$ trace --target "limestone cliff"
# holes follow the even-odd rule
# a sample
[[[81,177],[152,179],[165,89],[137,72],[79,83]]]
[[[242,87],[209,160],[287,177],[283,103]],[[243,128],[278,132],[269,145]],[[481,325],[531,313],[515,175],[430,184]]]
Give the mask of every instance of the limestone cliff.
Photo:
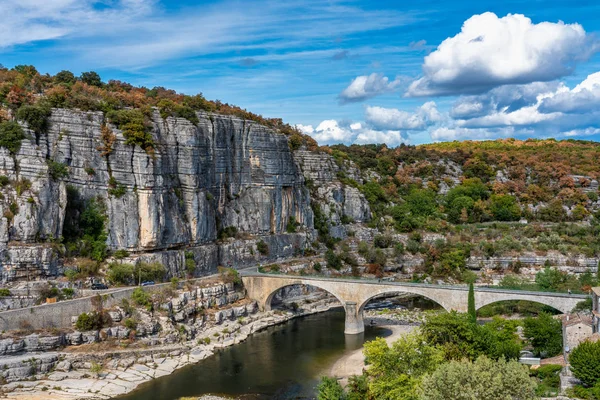
[[[60,247],[53,243],[62,236],[66,211],[69,207],[67,196],[68,185],[84,199],[99,198],[105,204],[107,244],[111,250],[124,249],[129,251],[134,259],[146,258],[161,261],[174,276],[181,271],[185,262],[184,250],[194,254],[198,275],[213,270],[218,264],[243,266],[261,259],[292,256],[315,239],[310,193],[304,179],[323,167],[321,157],[331,161],[329,156],[298,150],[296,159],[289,147],[287,137],[256,123],[230,116],[198,113],[199,123],[194,125],[186,119],[169,117],[164,119],[154,110],[151,134],[155,143],[155,154],[149,154],[138,146],[127,144],[121,131],[107,121],[103,113],[60,109],[53,109],[46,134],[37,134],[26,129],[28,136],[15,156],[0,148],[0,174],[11,180],[1,188],[0,209],[0,269],[3,281],[23,277],[27,274],[46,276],[59,273],[61,266]],[[368,206],[356,189],[341,185],[333,172],[319,180],[321,185],[332,187],[324,195],[340,215],[348,215],[358,221],[368,218]],[[216,242],[219,229],[234,226],[244,239]],[[68,165],[68,175],[57,179],[49,165],[52,161]],[[269,256],[257,252],[256,243],[259,239],[268,244]],[[101,135],[104,124],[114,135],[107,152],[107,139]],[[293,216],[299,228],[296,233],[286,233],[288,223]],[[118,194],[110,190],[116,186],[121,190]]]

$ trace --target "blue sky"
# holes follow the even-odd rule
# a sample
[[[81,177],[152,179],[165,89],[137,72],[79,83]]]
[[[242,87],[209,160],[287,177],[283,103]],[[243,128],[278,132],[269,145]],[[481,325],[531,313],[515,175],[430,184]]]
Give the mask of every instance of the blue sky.
[[[34,64],[40,72],[53,74],[65,68],[76,73],[95,69],[105,81],[113,78],[148,87],[163,86],[190,94],[201,92],[209,99],[219,99],[270,117],[280,117],[314,136],[321,143],[421,143],[448,140],[543,137],[600,139],[600,73],[600,46],[598,42],[600,3],[596,1],[400,1],[327,1],[309,0],[285,1],[31,0],[0,0],[0,63],[8,67],[20,64]]]

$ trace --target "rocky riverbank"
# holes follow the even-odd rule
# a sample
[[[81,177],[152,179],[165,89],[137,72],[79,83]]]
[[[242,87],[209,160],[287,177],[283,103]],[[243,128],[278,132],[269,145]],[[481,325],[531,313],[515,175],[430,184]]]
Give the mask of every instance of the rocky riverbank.
[[[32,369],[32,364],[39,363],[48,365],[30,380],[10,382],[2,386],[4,398],[16,400],[43,400],[47,399],[68,400],[109,399],[130,392],[143,383],[170,374],[178,369],[198,362],[210,356],[219,350],[244,341],[251,334],[274,325],[280,324],[296,317],[326,311],[338,305],[329,299],[305,305],[295,312],[279,310],[254,314],[243,319],[225,321],[202,332],[202,338],[171,345],[131,349],[103,349],[100,343],[85,345],[59,352],[49,353],[28,353],[22,356],[6,357],[4,361],[11,361],[13,368]]]

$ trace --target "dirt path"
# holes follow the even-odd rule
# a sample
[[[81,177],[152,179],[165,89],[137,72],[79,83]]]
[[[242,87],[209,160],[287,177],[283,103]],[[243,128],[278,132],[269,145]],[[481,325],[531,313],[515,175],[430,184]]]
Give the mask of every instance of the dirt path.
[[[345,355],[336,362],[330,370],[329,375],[341,378],[340,383],[344,386],[346,385],[349,377],[353,375],[361,375],[364,367],[365,367],[364,360],[363,350],[362,348]],[[416,326],[400,325],[390,325],[384,326],[382,325],[379,327],[383,327],[392,331],[391,335],[385,338],[386,342],[390,344],[402,336],[410,332],[416,328]]]

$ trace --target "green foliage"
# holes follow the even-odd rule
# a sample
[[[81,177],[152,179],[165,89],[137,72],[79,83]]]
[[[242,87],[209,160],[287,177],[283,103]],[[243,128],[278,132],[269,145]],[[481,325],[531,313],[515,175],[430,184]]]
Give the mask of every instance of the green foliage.
[[[536,317],[529,317],[524,320],[524,335],[530,342],[533,347],[534,354],[539,356],[550,357],[556,356],[562,352],[562,345],[563,341],[562,334],[562,325],[560,320],[553,318],[549,313],[541,313]]]
[[[109,185],[108,190],[108,194],[117,198],[121,198],[123,196],[127,193],[127,189],[126,186],[119,182],[113,177],[112,176],[109,178],[108,185]]]
[[[536,378],[539,382],[535,392],[538,396],[549,397],[555,397],[560,391],[560,373],[562,369],[562,365],[545,364],[547,365],[541,365],[539,368],[530,370],[531,376]]]
[[[405,199],[407,207],[413,216],[418,217],[426,217],[434,215],[437,211],[438,207],[436,201],[436,193],[430,190],[417,189],[413,189]]]
[[[193,276],[194,273],[196,269],[196,263],[194,255],[194,253],[190,251],[186,251],[185,254],[185,265],[188,275]]]
[[[423,336],[415,333],[411,333],[402,337],[390,346],[381,337],[365,344],[364,349],[365,361],[369,366],[366,373],[371,379],[369,385],[369,393],[373,398],[390,400],[405,399],[416,399],[420,377],[425,374],[433,372],[443,361],[443,352],[438,348],[428,344]]]
[[[221,229],[220,229],[217,236],[219,240],[223,240],[228,238],[232,238],[236,237],[238,231],[236,226],[228,226]]]
[[[105,259],[108,253],[106,244],[107,236],[105,229],[105,225],[107,220],[105,207],[101,200],[96,198],[88,199],[83,199],[75,188],[71,186],[67,186],[67,202],[63,232],[63,235],[68,254],[72,256],[78,256],[89,257],[97,261],[101,261]]]
[[[151,298],[149,294],[140,287],[136,288],[135,288],[132,294],[132,299],[134,303],[140,306],[149,306],[151,303]]]
[[[159,101],[157,105],[159,109],[160,114],[163,119],[170,117],[177,117],[184,118],[194,124],[198,124],[199,120],[195,111],[191,107],[184,105],[178,104],[168,99],[164,99]]]
[[[59,72],[54,76],[54,81],[57,83],[61,83],[65,84],[70,85],[74,84],[76,82],[76,78],[72,72],[67,70],[63,70]]]
[[[369,382],[367,376],[363,375],[358,376],[354,375],[348,379],[348,388],[347,400],[363,400],[368,398],[369,386]]]
[[[376,235],[373,242],[374,246],[380,248],[387,248],[391,246],[393,242],[392,237],[388,235]]]
[[[236,285],[240,285],[242,282],[241,278],[238,271],[236,269],[219,266],[218,269],[218,273],[220,274],[221,278],[224,282],[230,282],[235,284]]]
[[[447,211],[450,222],[457,224],[462,223],[473,222],[473,212],[475,201],[471,197],[465,196],[456,197],[448,207]]]
[[[155,146],[154,140],[150,132],[150,126],[141,110],[137,109],[125,109],[121,110],[112,110],[106,114],[107,118],[120,129],[121,129],[126,140],[125,143],[132,145],[138,145],[148,153],[152,153]]]
[[[124,326],[127,328],[131,330],[135,330],[137,327],[137,323],[134,319],[130,318],[128,318],[124,320]]]
[[[514,360],[508,362],[502,359],[494,361],[482,355],[474,362],[463,360],[450,362],[442,365],[431,374],[423,377],[421,400],[468,400],[472,399],[483,400],[513,399],[528,400],[538,399],[535,392],[536,382],[530,378],[526,367]]]
[[[134,267],[132,264],[122,263],[110,263],[108,266],[107,277],[113,285],[127,285],[133,283],[135,279],[134,276]]]
[[[288,222],[286,226],[286,232],[289,233],[295,233],[297,229],[298,224],[295,217],[294,216],[290,216],[288,220]]]
[[[114,258],[118,259],[122,259],[129,256],[129,252],[127,250],[123,249],[118,249],[120,250],[116,250],[113,254]]]
[[[268,255],[269,253],[269,249],[268,244],[261,239],[260,241],[256,243],[257,250],[258,250],[260,254],[264,255]]]
[[[102,87],[103,85],[101,78],[98,73],[97,73],[93,71],[88,71],[90,72],[83,72],[80,76],[80,80],[85,83],[89,85],[98,87]]]
[[[476,323],[477,317],[476,309],[475,305],[475,301],[474,286],[473,282],[469,282],[468,301],[468,314],[470,318],[471,322]]]
[[[492,195],[490,199],[490,203],[489,207],[492,214],[495,220],[502,221],[514,221],[518,220],[521,216],[521,211],[518,205],[515,197],[508,195]]]
[[[494,359],[502,358],[513,359],[518,358],[521,346],[516,333],[516,323],[498,318],[491,322],[484,325],[474,324],[468,314],[457,313],[453,312],[429,316],[421,327],[421,331],[429,344],[439,346],[444,352],[446,359],[452,359],[459,360],[466,357],[473,360],[482,354]]]
[[[333,250],[329,249],[328,249],[325,254],[325,260],[327,264],[327,267],[336,270],[340,270],[342,266],[342,264],[341,259],[337,256]]]
[[[600,386],[600,342],[596,341],[597,342],[584,341],[574,348],[569,356],[570,368],[574,376],[580,380],[586,387]]]
[[[12,155],[17,154],[21,146],[21,142],[26,137],[22,128],[17,122],[9,121],[0,122],[0,147],[6,148]]]
[[[336,378],[332,378],[324,376],[321,381],[317,387],[318,394],[317,395],[317,400],[346,400],[346,395],[341,385]]]
[[[593,304],[593,299],[590,297],[586,299],[577,303],[577,305],[573,308],[572,312],[574,313],[583,312],[588,312],[588,313],[592,310]]]
[[[102,314],[97,312],[92,312],[90,313],[83,313],[79,315],[75,325],[78,330],[83,331],[98,330],[102,328],[104,323]]]
[[[489,180],[495,175],[494,169],[490,166],[488,162],[479,158],[472,158],[468,161],[467,161],[463,167],[463,172],[465,177],[470,178],[478,178],[485,182]]]
[[[449,207],[453,202],[454,200],[460,197],[468,197],[475,201],[482,200],[486,200],[489,196],[489,190],[487,186],[480,179],[476,178],[472,178],[470,179],[466,179],[459,185],[449,190],[446,196],[446,203]]]
[[[30,129],[37,133],[43,133],[47,131],[48,127],[48,119],[51,114],[51,110],[50,108],[38,105],[22,105],[18,110],[16,116],[18,120],[25,121]]]
[[[48,170],[50,177],[55,181],[62,179],[67,177],[69,173],[69,169],[67,165],[63,163],[52,161],[54,160],[47,160]]]
[[[5,288],[0,288],[0,297],[6,297],[11,296],[11,293],[9,289]]]

